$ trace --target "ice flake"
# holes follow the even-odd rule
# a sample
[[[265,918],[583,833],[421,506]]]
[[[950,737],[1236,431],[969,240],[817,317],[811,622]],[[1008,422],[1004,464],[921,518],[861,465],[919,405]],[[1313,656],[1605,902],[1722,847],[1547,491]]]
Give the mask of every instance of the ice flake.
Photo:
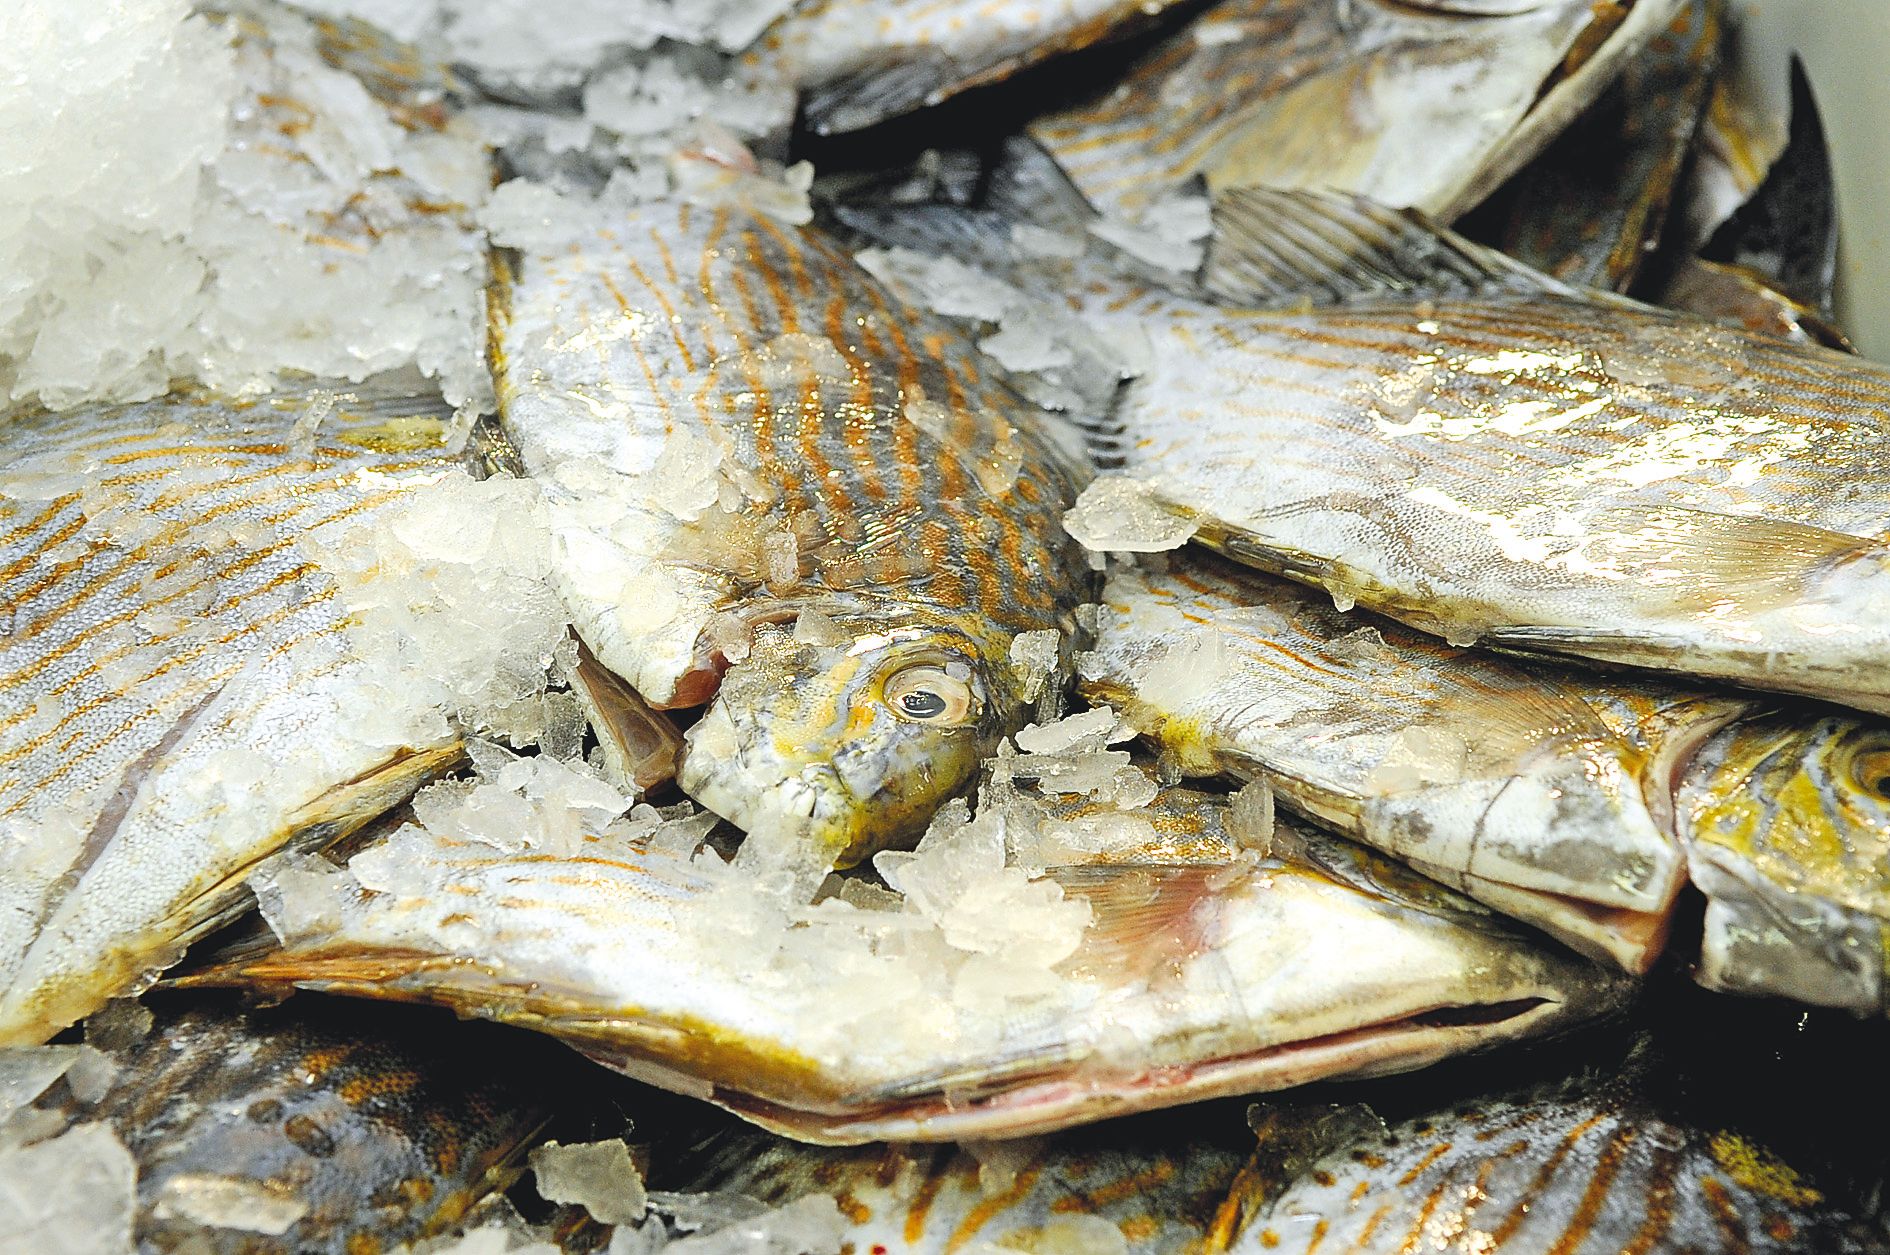
[[[581,1204],[595,1220],[605,1224],[625,1224],[642,1221],[648,1207],[644,1184],[623,1139],[615,1138],[596,1142],[566,1145],[551,1141],[531,1151],[530,1160],[538,1192],[549,1201]]]
[[[12,1249],[46,1255],[129,1255],[135,1195],[136,1161],[107,1125],[89,1123],[76,1126],[57,1137],[28,1146],[0,1151],[0,1231]]]
[[[179,1173],[167,1178],[152,1207],[153,1216],[162,1219],[181,1217],[202,1226],[273,1236],[282,1235],[308,1212],[309,1203],[262,1182],[242,1177],[199,1173]]]
[[[1199,519],[1164,502],[1153,488],[1140,480],[1120,475],[1103,475],[1086,487],[1064,518],[1066,530],[1087,548],[1099,552],[1158,552],[1179,548],[1193,537],[1200,525]]]

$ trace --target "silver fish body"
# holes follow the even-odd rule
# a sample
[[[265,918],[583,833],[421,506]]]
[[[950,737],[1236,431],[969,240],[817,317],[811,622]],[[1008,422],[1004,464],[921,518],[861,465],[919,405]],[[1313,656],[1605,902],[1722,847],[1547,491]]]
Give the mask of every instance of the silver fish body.
[[[129,407],[9,419],[0,432],[8,457],[0,492],[0,578],[6,607],[0,657],[8,694],[0,747],[0,1042],[39,1041],[173,961],[185,942],[246,900],[240,881],[258,861],[289,843],[316,844],[344,834],[396,803],[459,755],[458,738],[423,692],[378,689],[384,677],[353,638],[353,610],[323,558],[415,494],[447,478],[467,479],[466,456],[443,451],[447,417],[437,399],[315,392],[238,402],[190,393]],[[326,430],[295,434],[313,406],[326,410]]]
[[[1264,778],[1282,801],[1584,951],[1643,972],[1661,951],[1674,898],[1685,882],[1686,861],[1672,822],[1671,784],[1697,745],[1747,708],[1744,703],[1516,663],[1446,645],[1395,625],[1339,614],[1324,596],[1207,556],[1173,555],[1167,572],[1118,571],[1105,591],[1096,649],[1081,660],[1084,695],[1119,706],[1183,772]]]
[[[1037,876],[1013,909],[1041,921],[1075,918],[1053,970],[1006,976],[1015,957],[964,950],[977,907],[968,902],[938,930],[880,890],[842,889],[837,900],[781,914],[740,874],[663,836],[593,829],[567,857],[408,829],[354,858],[349,873],[325,872],[264,900],[283,948],[237,958],[200,979],[266,988],[291,986],[442,1005],[546,1031],[636,1078],[711,1100],[759,1124],[807,1141],[835,1143],[1021,1136],[1118,1114],[1334,1076],[1404,1071],[1457,1052],[1566,1025],[1614,1006],[1627,988],[1623,978],[1538,945],[1466,899],[1347,843],[1281,826],[1273,855],[1212,863],[1075,865]],[[1014,946],[1051,944],[1031,929]]]
[[[917,833],[938,803],[967,784],[979,758],[1027,716],[1009,650],[1019,634],[1065,632],[1092,579],[1084,554],[1057,527],[1083,472],[1042,427],[1038,413],[946,322],[904,307],[820,234],[738,207],[659,202],[528,251],[502,294],[496,354],[505,424],[554,509],[558,572],[580,636],[598,661],[659,708],[710,705],[691,733],[679,777],[684,790],[788,854],[797,846],[846,863]]]
[[[1130,385],[1123,410],[1128,473],[1151,499],[1188,521],[1160,544],[1192,534],[1242,561],[1285,574],[1458,643],[1567,655],[1815,696],[1873,711],[1889,710],[1890,504],[1871,470],[1890,427],[1890,371],[1864,362],[1557,285],[1466,243],[1357,201],[1240,192],[1218,244],[1232,278],[1210,285],[1249,296],[1320,290],[1332,305],[1300,312],[1237,311],[1157,294],[1117,299],[1108,310],[1140,321],[1157,344],[1157,368]],[[1426,283],[1475,294],[1424,296]]]

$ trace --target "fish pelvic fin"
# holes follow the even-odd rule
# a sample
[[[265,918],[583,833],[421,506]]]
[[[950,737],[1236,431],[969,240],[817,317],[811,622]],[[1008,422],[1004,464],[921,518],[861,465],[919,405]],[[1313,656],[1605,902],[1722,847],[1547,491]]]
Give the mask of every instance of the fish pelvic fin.
[[[1213,232],[1200,276],[1203,287],[1218,300],[1250,306],[1332,305],[1385,296],[1541,293],[1598,300],[1620,299],[1572,287],[1440,226],[1418,211],[1393,209],[1353,194],[1243,186],[1218,193],[1212,203]]]

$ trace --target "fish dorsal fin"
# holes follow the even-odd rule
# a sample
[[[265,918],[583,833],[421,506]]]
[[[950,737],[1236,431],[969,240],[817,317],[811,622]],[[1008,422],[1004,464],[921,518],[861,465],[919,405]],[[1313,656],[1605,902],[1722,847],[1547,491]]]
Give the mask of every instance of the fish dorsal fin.
[[[1201,275],[1203,286],[1220,301],[1265,307],[1310,301],[1321,306],[1373,297],[1538,292],[1562,296],[1589,295],[1433,223],[1418,211],[1391,209],[1356,195],[1250,186],[1221,192],[1213,198],[1213,232]]]

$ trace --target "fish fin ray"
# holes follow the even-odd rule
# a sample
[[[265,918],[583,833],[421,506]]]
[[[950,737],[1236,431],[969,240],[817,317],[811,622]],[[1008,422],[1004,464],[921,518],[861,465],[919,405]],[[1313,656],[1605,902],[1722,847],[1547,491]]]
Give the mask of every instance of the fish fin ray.
[[[1207,291],[1224,301],[1274,307],[1310,299],[1317,305],[1342,304],[1356,299],[1407,294],[1468,295],[1528,292],[1607,299],[1604,294],[1587,294],[1442,227],[1417,211],[1391,209],[1361,197],[1327,192],[1246,187],[1219,192],[1213,199],[1213,232],[1200,278]]]
[[[1808,578],[1838,562],[1884,547],[1876,540],[1786,520],[1716,513],[1682,507],[1619,505],[1598,510],[1589,517],[1590,531],[1601,530],[1613,537],[1601,552],[1629,579],[1647,581],[1681,573],[1672,590],[1677,607],[1696,609],[1736,598],[1742,609],[1759,610],[1785,605],[1802,597]]]
[[[941,100],[955,91],[970,76],[966,68],[936,49],[904,48],[810,89],[803,96],[803,116],[807,127],[818,135],[835,135],[859,130]]]

